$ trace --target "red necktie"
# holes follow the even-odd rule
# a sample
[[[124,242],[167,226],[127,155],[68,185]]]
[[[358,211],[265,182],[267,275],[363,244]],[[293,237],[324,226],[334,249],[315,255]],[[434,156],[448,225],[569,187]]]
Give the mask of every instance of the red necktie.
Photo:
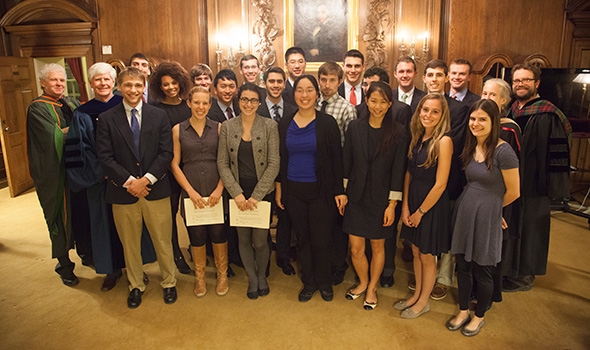
[[[233,118],[234,117],[232,111],[232,110],[229,106],[226,111],[227,113],[227,118],[228,120]]]
[[[358,105],[357,104],[356,96],[355,92],[355,88],[353,87],[351,88],[350,99],[350,103],[354,106]]]

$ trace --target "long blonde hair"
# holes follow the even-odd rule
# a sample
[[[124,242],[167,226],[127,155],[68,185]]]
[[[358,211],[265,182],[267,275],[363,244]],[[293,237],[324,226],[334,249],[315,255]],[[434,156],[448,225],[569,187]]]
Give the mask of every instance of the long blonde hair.
[[[428,146],[428,155],[426,160],[423,164],[419,165],[428,168],[436,164],[439,150],[439,142],[450,130],[450,112],[444,95],[437,93],[429,93],[421,99],[417,108],[413,115],[410,123],[411,141],[408,153],[408,159],[412,159],[413,155],[413,150],[420,141],[425,132],[425,129],[420,120],[420,113],[426,100],[437,100],[440,102],[442,110],[441,118],[439,122],[435,127],[431,140]]]

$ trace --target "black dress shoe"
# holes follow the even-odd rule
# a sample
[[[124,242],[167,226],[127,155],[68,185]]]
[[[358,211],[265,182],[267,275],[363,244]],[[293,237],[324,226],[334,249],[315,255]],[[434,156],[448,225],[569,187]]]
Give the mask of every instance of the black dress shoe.
[[[183,256],[181,255],[176,257],[174,257],[175,265],[176,263],[177,268],[181,274],[192,274],[192,271],[186,262]]]
[[[288,262],[284,262],[280,267],[281,267],[282,271],[285,275],[295,275],[296,273],[296,272],[292,265]]]
[[[71,273],[66,275],[62,275],[60,276],[64,285],[72,287],[73,286],[75,286],[79,284],[79,279],[75,276],[73,272]]]
[[[140,306],[142,300],[141,299],[143,292],[142,292],[137,288],[133,288],[135,289],[132,289],[128,297],[127,304],[129,309],[134,309]]]
[[[301,302],[306,302],[310,300],[315,292],[317,291],[317,288],[316,287],[304,286],[304,287],[300,292],[298,296],[298,300]]]
[[[270,288],[268,286],[267,288],[259,289],[258,291],[258,295],[261,297],[267,296],[270,292]]]
[[[149,278],[148,276],[144,271],[143,276],[143,283],[146,285],[148,285],[150,281],[149,282]]]
[[[383,274],[380,278],[380,283],[381,287],[388,288],[392,287],[394,284],[394,279],[393,275],[389,276],[385,276]]]
[[[338,285],[342,283],[344,279],[344,273],[342,272],[337,272],[333,274],[333,279],[332,281],[333,285]]]
[[[176,302],[177,298],[177,291],[176,287],[171,287],[169,288],[164,288],[163,291],[163,298],[165,303],[168,304],[172,304]]]
[[[230,277],[234,277],[235,275],[235,273],[229,264],[228,263],[227,274],[228,279]]]
[[[320,293],[323,300],[328,302],[333,300],[333,291],[331,287],[329,290],[324,290],[320,289]]]
[[[118,273],[109,274],[108,273],[104,279],[101,289],[102,292],[106,292],[109,291],[114,288],[118,281],[118,280],[122,275],[121,271],[119,269]]]

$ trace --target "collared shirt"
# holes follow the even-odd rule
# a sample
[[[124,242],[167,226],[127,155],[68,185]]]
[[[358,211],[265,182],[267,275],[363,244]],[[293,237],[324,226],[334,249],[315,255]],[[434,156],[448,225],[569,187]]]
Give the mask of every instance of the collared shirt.
[[[459,101],[463,101],[467,93],[468,89],[466,88],[460,91],[454,92],[454,91],[451,87],[451,90],[449,91],[449,95],[452,99],[454,94],[455,96],[454,98]]]
[[[334,117],[337,122],[341,133],[341,141],[342,147],[344,144],[345,136],[349,123],[353,120],[357,118],[356,112],[356,108],[345,99],[337,93],[336,93],[325,101],[328,103],[326,107],[325,113]],[[322,105],[323,100],[324,102],[324,97],[320,96],[316,103],[316,110],[321,111]]]
[[[271,101],[267,97],[265,100],[272,119],[276,121],[274,117],[274,109],[272,108],[275,104]],[[277,103],[276,104],[279,107],[278,112],[281,118],[283,117],[284,113],[284,101],[281,97],[281,100]]]
[[[227,110],[228,108],[231,109],[233,117],[236,117],[235,110],[234,112],[232,105],[228,106],[223,103],[218,99],[217,98],[217,102],[219,106],[219,107],[224,114],[224,116],[226,120],[228,119],[227,114]]]
[[[138,120],[138,124],[141,131],[142,119],[142,112],[143,102],[140,100],[138,105],[135,107],[128,105],[123,99],[123,104],[128,122],[131,128],[132,109],[136,109],[136,116]],[[150,173],[145,173],[144,176],[150,181],[152,185],[157,182],[158,179]],[[136,180],[136,177],[130,176],[127,181]],[[129,186],[124,186],[122,187],[126,188]]]
[[[349,103],[350,101],[350,97],[351,91],[354,87],[356,98],[356,105],[358,105],[363,102],[362,101],[361,83],[360,83],[355,86],[349,84],[345,79],[344,83],[345,93],[346,98],[345,98]]]
[[[408,92],[404,92],[401,88],[398,87],[398,100],[405,103],[408,105],[411,105],[412,100],[415,89],[415,87],[411,87],[413,88]],[[403,95],[406,94],[406,101],[404,102],[403,99]]]

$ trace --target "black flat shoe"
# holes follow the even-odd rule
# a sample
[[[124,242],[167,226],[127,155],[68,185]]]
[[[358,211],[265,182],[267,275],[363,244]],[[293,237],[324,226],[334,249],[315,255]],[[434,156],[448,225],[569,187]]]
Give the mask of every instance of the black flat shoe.
[[[228,278],[236,276],[235,275],[235,273],[229,264],[228,263],[227,276]]]
[[[295,275],[296,273],[295,269],[293,267],[289,262],[286,262],[280,266],[282,270],[282,272],[286,275]]]
[[[462,334],[468,337],[471,337],[477,335],[480,331],[481,329],[484,325],[484,321],[483,319],[476,329],[471,331],[466,329],[467,328],[463,327],[462,332]]]
[[[380,283],[381,287],[385,288],[389,288],[393,286],[394,284],[394,279],[393,275],[389,276],[383,276],[383,274],[380,278]]]
[[[171,287],[169,288],[164,288],[163,293],[163,298],[165,303],[168,304],[172,304],[176,302],[177,298],[177,292],[176,287]]]
[[[453,317],[446,322],[446,328],[451,331],[456,331],[463,327],[464,325],[468,324],[471,320],[471,315],[467,315],[469,316],[459,324],[457,325],[452,324],[452,320],[456,317]]]
[[[256,300],[258,298],[259,294],[259,292],[258,291],[254,291],[252,292],[247,292],[247,297],[252,300]]]
[[[258,290],[258,295],[261,297],[267,296],[270,292],[270,288],[268,286],[267,288],[261,289]]]
[[[181,274],[192,274],[192,271],[186,262],[183,256],[181,255],[176,257],[174,257],[174,260],[178,270]]]
[[[114,288],[122,274],[120,270],[119,269],[118,273],[108,274],[105,277],[103,283],[101,287],[101,292],[105,292],[109,291]]]
[[[134,309],[140,306],[140,305],[142,301],[142,296],[143,292],[142,292],[137,288],[133,288],[135,289],[132,289],[128,297],[127,304],[129,309]]]
[[[300,292],[298,296],[298,300],[301,302],[306,302],[310,300],[315,292],[317,291],[317,288],[313,287],[305,286]]]
[[[71,274],[60,276],[63,284],[71,287],[75,286],[79,284],[79,280],[72,272]]]

